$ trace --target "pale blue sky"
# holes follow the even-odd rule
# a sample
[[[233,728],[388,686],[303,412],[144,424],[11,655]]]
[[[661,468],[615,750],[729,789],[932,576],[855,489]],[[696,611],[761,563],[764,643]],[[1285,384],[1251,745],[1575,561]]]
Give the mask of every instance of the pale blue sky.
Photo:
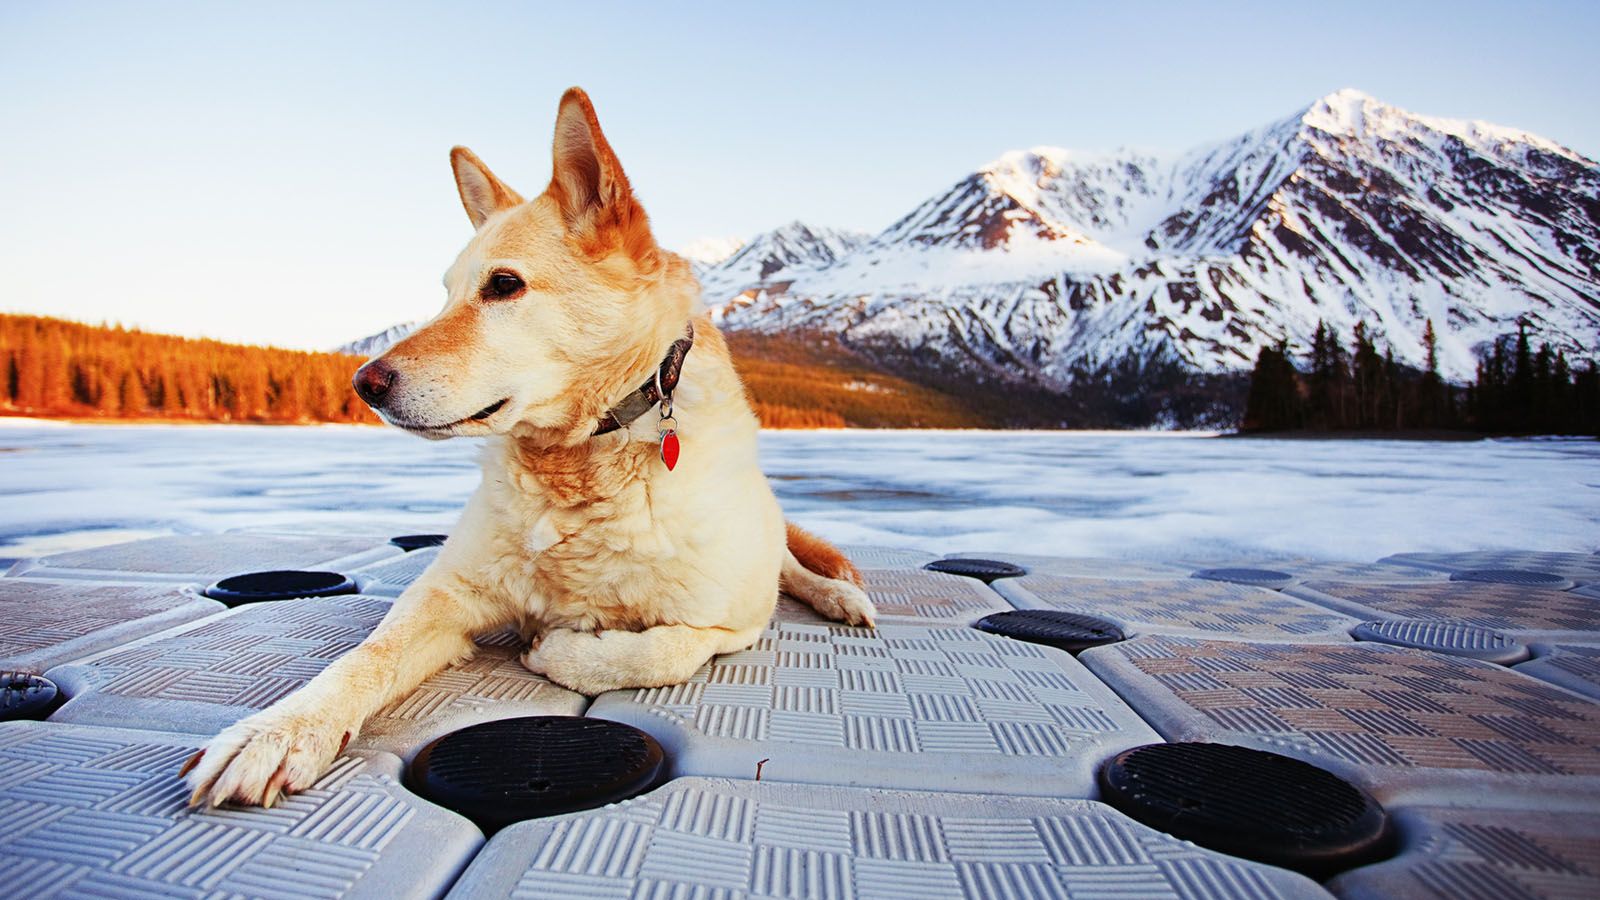
[[[543,188],[555,101],[569,84],[585,86],[666,247],[700,236],[744,236],[792,220],[875,231],[1001,152],[1038,145],[1180,149],[1263,125],[1344,86],[1419,113],[1517,126],[1600,157],[1600,76],[1591,44],[1600,32],[1600,2],[1182,3],[492,3],[109,3],[0,1],[0,308],[244,341],[321,349],[436,310],[444,298],[438,277],[471,233],[448,174],[447,148],[465,143],[525,194]]]

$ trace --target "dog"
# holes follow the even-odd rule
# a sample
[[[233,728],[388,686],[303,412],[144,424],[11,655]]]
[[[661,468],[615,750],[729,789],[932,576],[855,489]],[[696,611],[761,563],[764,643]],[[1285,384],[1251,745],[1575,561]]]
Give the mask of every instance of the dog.
[[[685,260],[661,249],[584,91],[573,87],[560,102],[554,130],[552,179],[542,195],[526,201],[462,146],[450,152],[456,185],[475,234],[444,277],[449,298],[440,315],[357,370],[353,386],[387,423],[429,439],[485,435],[482,481],[435,561],[399,598],[371,635],[296,692],[224,730],[184,765],[193,804],[233,802],[271,806],[282,794],[310,788],[373,713],[415,689],[427,676],[474,653],[473,637],[514,625],[532,640],[522,660],[529,669],[582,694],[683,683],[713,655],[749,647],[769,624],[781,588],[830,618],[871,626],[876,615],[856,569],[838,549],[785,522],[757,460],[757,424],[720,333],[698,309],[700,289]]]

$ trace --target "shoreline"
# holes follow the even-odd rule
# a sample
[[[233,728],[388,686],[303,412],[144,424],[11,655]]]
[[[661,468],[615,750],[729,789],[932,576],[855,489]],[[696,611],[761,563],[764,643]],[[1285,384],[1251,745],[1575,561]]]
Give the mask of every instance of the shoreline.
[[[1126,429],[1088,428],[1084,429],[996,428],[953,429],[949,428],[784,427],[762,426],[762,432],[929,433],[1054,434],[1084,436],[1100,435],[1274,440],[1281,441],[1400,441],[1422,443],[1464,443],[1495,439],[1560,440],[1600,440],[1595,435],[1540,433],[1520,434],[1432,429],[1312,431],[1308,430],[1246,432],[1241,431]],[[381,423],[315,421],[293,422],[289,421],[144,417],[47,416],[0,409],[0,424],[139,426],[214,426],[295,427],[350,426],[379,429],[389,427]]]

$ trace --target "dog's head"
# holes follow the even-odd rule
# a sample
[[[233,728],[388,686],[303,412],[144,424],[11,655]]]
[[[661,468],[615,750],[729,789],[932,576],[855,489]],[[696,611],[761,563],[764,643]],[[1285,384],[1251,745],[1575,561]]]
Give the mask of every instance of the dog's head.
[[[697,289],[683,260],[661,250],[583,90],[572,88],[561,99],[555,127],[552,179],[543,194],[526,202],[463,146],[452,149],[451,158],[460,197],[476,233],[444,277],[449,299],[438,316],[361,368],[353,380],[358,394],[389,423],[429,438],[514,433],[556,443],[575,443],[588,437],[600,416],[655,371],[667,346],[682,335]]]

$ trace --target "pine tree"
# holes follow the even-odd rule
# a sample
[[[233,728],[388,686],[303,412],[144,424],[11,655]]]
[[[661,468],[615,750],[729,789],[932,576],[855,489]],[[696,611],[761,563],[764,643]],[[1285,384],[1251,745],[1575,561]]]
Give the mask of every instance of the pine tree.
[[[1430,317],[1423,333],[1426,369],[1418,383],[1416,407],[1416,421],[1419,426],[1427,428],[1440,427],[1446,423],[1447,415],[1444,409],[1444,385],[1438,371],[1437,344],[1436,334]]]

